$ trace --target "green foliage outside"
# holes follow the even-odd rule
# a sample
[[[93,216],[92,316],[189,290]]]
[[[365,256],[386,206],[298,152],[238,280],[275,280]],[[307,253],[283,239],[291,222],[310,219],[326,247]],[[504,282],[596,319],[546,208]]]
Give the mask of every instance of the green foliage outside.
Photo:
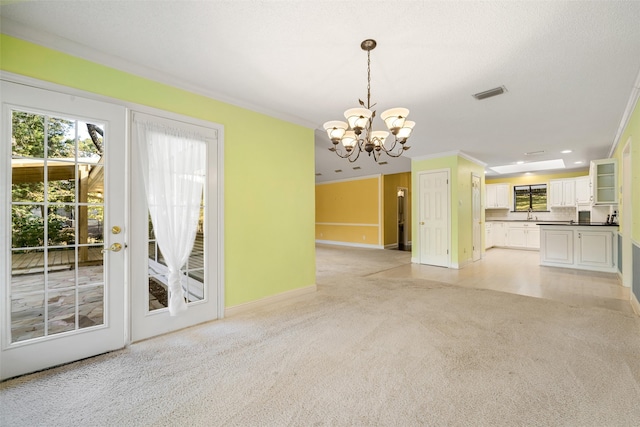
[[[12,204],[12,247],[33,247],[44,246],[45,240],[44,217],[47,221],[47,234],[48,246],[75,244],[75,231],[70,225],[75,199],[75,179],[48,181],[46,186],[47,200],[45,204],[45,188],[44,175],[42,181],[34,182],[16,183],[12,184],[12,202],[25,204]],[[26,112],[14,111],[12,117],[12,158],[46,159],[53,161],[60,159],[74,159],[76,154],[75,131],[76,121],[55,118]],[[102,154],[89,137],[78,141],[78,157],[85,157]],[[90,193],[88,203],[102,203],[101,199],[92,197]],[[89,219],[102,219],[91,217],[93,210],[89,209]],[[45,154],[45,143],[47,148]]]
[[[530,207],[534,211],[547,211],[547,196],[546,185],[540,185],[530,186],[518,186],[514,187],[514,211],[528,211]]]

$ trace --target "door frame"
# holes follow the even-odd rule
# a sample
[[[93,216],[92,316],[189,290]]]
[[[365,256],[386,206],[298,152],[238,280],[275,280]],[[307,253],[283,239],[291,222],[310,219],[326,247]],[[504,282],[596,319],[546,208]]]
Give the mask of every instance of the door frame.
[[[632,230],[633,208],[631,191],[632,181],[632,137],[630,136],[623,147],[622,154],[622,171],[621,175],[622,199],[622,218],[620,218],[623,226],[620,238],[622,239],[621,245],[622,267],[621,277],[623,286],[631,289],[633,278],[633,255]]]
[[[137,167],[133,160],[138,157],[131,152],[135,150],[133,133],[135,129],[133,123],[133,115],[139,112],[143,115],[152,116],[161,122],[177,122],[189,127],[197,127],[217,132],[215,149],[207,148],[207,165],[211,157],[215,158],[215,174],[207,173],[207,188],[215,192],[215,199],[208,202],[205,207],[207,218],[216,218],[204,226],[213,228],[216,238],[214,243],[207,242],[207,251],[215,250],[215,266],[214,271],[205,271],[205,282],[214,279],[217,285],[210,292],[215,293],[216,303],[215,310],[210,314],[205,314],[202,307],[196,307],[202,303],[197,302],[186,312],[178,316],[169,318],[168,308],[146,313],[143,317],[155,320],[158,326],[146,325],[145,330],[152,329],[156,331],[152,334],[144,333],[141,328],[134,332],[134,322],[142,320],[133,305],[136,300],[134,293],[133,282],[136,271],[133,267],[129,268],[129,277],[132,284],[128,295],[129,313],[131,319],[129,323],[131,342],[135,342],[209,321],[224,318],[224,312],[224,196],[223,186],[224,168],[223,148],[224,134],[224,127],[218,124],[181,115],[149,107],[136,106],[129,109],[127,122],[130,126],[129,139],[130,151],[128,168],[130,179],[129,192],[128,196],[130,200],[128,214],[132,215],[141,207],[132,198],[139,192],[142,182],[133,182],[133,168]],[[147,263],[147,259],[140,259],[139,254],[131,254],[131,261]],[[187,318],[190,313],[196,315],[198,320],[193,321]],[[131,226],[137,222],[134,218],[129,218]],[[214,203],[216,208],[210,209]]]
[[[478,174],[471,172],[471,189],[472,211],[472,261],[477,261],[481,259],[482,239],[482,230],[481,201],[481,178]],[[477,190],[474,184],[474,180],[477,180]],[[477,197],[474,197],[474,192],[477,192]]]
[[[409,235],[408,231],[410,223],[408,220],[409,214],[408,201],[409,195],[409,191],[407,187],[398,186],[396,189],[397,196],[396,203],[396,232],[397,236],[396,240],[399,249],[408,247],[409,241]],[[403,237],[402,242],[400,238],[399,221],[400,213],[398,200],[400,197],[399,195],[401,191],[403,192],[402,201],[402,206],[404,218],[403,219]]]

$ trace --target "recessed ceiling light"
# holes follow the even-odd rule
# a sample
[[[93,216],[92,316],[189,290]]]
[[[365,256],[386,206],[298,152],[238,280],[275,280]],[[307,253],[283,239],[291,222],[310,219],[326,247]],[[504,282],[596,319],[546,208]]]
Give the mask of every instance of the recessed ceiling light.
[[[524,164],[524,161],[517,161],[516,164],[521,165],[519,164]]]
[[[581,164],[584,162],[582,161],[578,161],[574,162],[574,164]]]
[[[572,152],[572,150],[564,150],[560,152],[563,154],[567,154]]]

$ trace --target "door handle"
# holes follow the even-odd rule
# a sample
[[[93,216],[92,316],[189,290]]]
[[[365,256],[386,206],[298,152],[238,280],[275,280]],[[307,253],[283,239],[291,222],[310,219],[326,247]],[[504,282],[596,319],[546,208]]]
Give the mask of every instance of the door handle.
[[[109,251],[118,252],[123,248],[122,244],[118,243],[113,243],[109,248],[105,248],[100,251],[103,253],[105,253]]]

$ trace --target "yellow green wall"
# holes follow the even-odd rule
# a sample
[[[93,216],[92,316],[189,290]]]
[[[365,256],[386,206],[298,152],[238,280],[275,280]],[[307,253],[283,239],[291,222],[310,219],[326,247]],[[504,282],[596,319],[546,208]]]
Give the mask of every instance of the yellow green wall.
[[[640,244],[640,103],[637,103],[620,138],[613,157],[617,159],[619,165],[618,170],[619,175],[618,182],[622,183],[622,157],[623,151],[627,142],[631,137],[631,173],[632,177],[631,184],[631,203],[633,216],[631,225],[632,235],[632,239],[638,244]],[[622,213],[625,203],[620,192],[619,197],[622,202],[619,207],[620,211],[620,218],[624,218]],[[620,226],[621,230],[628,225],[621,222]]]
[[[451,244],[451,263],[454,268],[460,266],[472,259],[472,211],[471,176],[472,172],[479,176],[482,184],[485,169],[480,165],[456,154],[437,158],[412,161],[412,177],[413,187],[417,192],[419,188],[418,173],[442,169],[450,169],[450,185],[451,191],[449,205],[450,212]],[[418,227],[414,227],[412,234],[412,255],[413,259],[419,259],[419,252]],[[412,215],[416,221],[419,216],[418,195],[414,191]],[[481,198],[483,192],[481,189]]]
[[[225,241],[225,305],[228,307],[315,284],[314,205],[314,137],[313,130],[120,71],[1,34],[0,39],[0,66],[2,70],[134,103],[152,107],[224,125],[225,137],[224,143]]]
[[[410,171],[405,173],[391,174],[383,176],[383,225],[384,245],[392,245],[398,243],[397,215],[398,205],[398,199],[397,192],[399,187],[408,188],[408,212],[406,213],[405,228],[405,233],[408,233],[409,240],[411,240],[411,204],[412,196],[411,175]]]
[[[324,241],[339,242],[362,245],[371,245],[380,246],[382,229],[381,218],[381,176],[317,184],[315,188],[316,224],[315,236],[317,240]]]

